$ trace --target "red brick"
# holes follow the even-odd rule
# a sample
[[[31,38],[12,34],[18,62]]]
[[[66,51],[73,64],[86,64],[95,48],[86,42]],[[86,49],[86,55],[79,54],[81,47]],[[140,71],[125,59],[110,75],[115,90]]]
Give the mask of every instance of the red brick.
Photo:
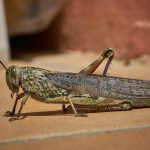
[[[139,56],[145,54],[150,54],[149,44],[150,40],[149,36],[150,34],[150,24],[149,20],[150,8],[149,10],[150,1],[148,0],[139,1],[135,0],[128,0],[124,1],[120,0],[86,0],[71,0],[62,12],[62,15],[59,17],[57,22],[53,24],[54,28],[53,30],[55,37],[58,35],[57,40],[57,46],[61,50],[72,50],[89,51],[98,52],[107,47],[111,47],[118,52],[116,56],[123,59],[127,59]]]

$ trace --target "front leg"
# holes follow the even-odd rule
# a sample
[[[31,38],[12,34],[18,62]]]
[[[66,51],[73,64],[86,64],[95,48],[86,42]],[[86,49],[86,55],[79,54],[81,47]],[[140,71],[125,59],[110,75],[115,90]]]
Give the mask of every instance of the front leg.
[[[24,93],[22,93],[18,95],[18,94],[17,92],[16,98],[12,111],[6,111],[4,115],[7,116],[13,116],[15,113],[16,107],[19,99],[20,99],[24,97]]]
[[[9,122],[10,121],[12,121],[21,119],[20,116],[22,109],[29,97],[30,96],[29,93],[25,93],[24,96],[23,100],[22,100],[20,108],[16,117],[10,118]]]

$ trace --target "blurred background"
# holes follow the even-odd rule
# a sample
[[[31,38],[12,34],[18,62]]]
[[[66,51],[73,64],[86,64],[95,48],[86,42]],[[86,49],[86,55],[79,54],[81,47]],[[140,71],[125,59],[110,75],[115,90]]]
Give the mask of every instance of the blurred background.
[[[48,0],[2,0],[0,3],[0,33],[1,31],[0,40],[0,58],[4,61],[14,58],[30,57],[29,55],[35,56],[39,53],[46,54],[67,52],[69,51],[73,52],[78,51],[85,52],[100,53],[104,48],[109,47],[113,48],[116,54],[115,58],[126,60],[128,61],[133,58],[141,58],[145,61],[149,60],[150,50],[150,10],[149,8],[150,4],[149,0],[135,1],[137,0],[129,0],[125,1],[119,0]]]

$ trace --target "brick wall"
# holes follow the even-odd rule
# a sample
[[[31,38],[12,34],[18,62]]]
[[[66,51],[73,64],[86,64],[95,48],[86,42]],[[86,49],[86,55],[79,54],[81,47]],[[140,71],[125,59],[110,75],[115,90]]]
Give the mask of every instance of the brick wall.
[[[123,58],[127,58],[137,57],[144,54],[150,54],[150,48],[149,50],[150,42],[150,37],[149,39],[150,31],[150,10],[149,8],[150,4],[149,0],[136,1],[138,0],[127,0],[125,1],[119,0],[73,0],[69,1],[67,5],[59,17],[57,22],[54,25],[53,34],[58,35],[56,43],[59,45],[59,49],[64,50],[74,50],[91,51],[98,52],[102,49],[107,47],[111,47],[118,51],[116,57]]]

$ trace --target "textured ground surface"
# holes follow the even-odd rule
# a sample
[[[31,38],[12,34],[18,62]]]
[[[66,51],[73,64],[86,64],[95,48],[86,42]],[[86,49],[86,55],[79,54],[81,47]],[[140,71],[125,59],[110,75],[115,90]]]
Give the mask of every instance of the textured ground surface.
[[[28,149],[26,148],[35,149],[80,149],[101,149],[99,148],[108,149],[142,149],[146,150],[150,149],[150,108],[141,109],[137,109],[129,111],[92,113],[88,114],[88,117],[82,118],[77,118],[70,114],[63,114],[62,110],[60,105],[46,104],[35,101],[30,98],[27,102],[24,108],[22,113],[25,117],[25,119],[17,121],[11,122],[8,121],[8,117],[3,116],[4,112],[11,109],[14,101],[10,97],[11,92],[9,90],[5,82],[5,73],[3,69],[0,69],[0,149]],[[55,70],[77,72],[86,66],[94,60],[98,56],[92,54],[72,53],[68,53],[68,54],[40,56],[32,59],[28,57],[28,61],[14,61],[9,64],[15,64],[21,66],[27,66],[29,65],[41,67],[48,69]],[[135,60],[131,62],[130,66],[124,66],[123,62],[114,61],[109,72],[110,75],[114,75],[142,79],[149,79],[150,74],[150,70],[149,68],[150,62],[145,63],[141,60]]]

